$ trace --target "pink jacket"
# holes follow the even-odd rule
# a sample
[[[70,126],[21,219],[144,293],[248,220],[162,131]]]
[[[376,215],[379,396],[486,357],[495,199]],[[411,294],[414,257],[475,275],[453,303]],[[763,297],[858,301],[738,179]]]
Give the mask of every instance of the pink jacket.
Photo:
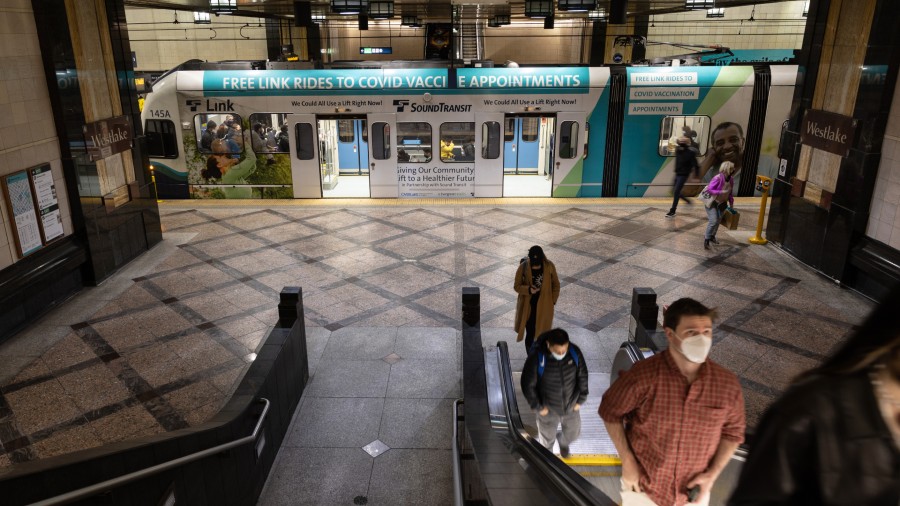
[[[729,205],[733,207],[733,177],[730,177],[726,180],[724,173],[719,173],[710,180],[707,188],[710,193],[716,196],[716,202],[723,202],[726,200],[722,198],[722,193],[727,192],[727,198]]]

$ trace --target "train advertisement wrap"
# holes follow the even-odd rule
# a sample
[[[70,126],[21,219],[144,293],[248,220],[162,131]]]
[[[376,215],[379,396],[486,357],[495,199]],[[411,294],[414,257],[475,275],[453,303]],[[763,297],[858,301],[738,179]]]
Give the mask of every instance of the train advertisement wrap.
[[[576,197],[658,197],[671,195],[675,139],[689,135],[703,165],[703,180],[712,176],[722,160],[738,160],[754,174],[777,173],[777,147],[781,125],[788,114],[797,66],[626,67],[617,72],[623,77],[611,84],[609,67],[461,68],[410,68],[295,70],[176,70],[155,83],[142,115],[162,198],[318,198],[334,196],[375,197],[510,197],[513,186],[529,179],[541,187],[533,196]]]
[[[749,66],[713,67],[627,68],[628,86],[622,146],[622,171],[618,191],[619,196],[637,197],[641,196],[656,197],[670,196],[674,172],[674,153],[678,138],[684,136],[689,138],[701,164],[700,179],[692,182],[694,193],[714,176],[723,161],[732,161],[738,168],[737,181],[752,181],[755,174],[775,177],[779,163],[776,154],[781,122],[787,118],[796,67],[774,67],[762,77]],[[767,117],[753,116],[755,102],[759,101],[756,87],[765,87],[769,104]],[[750,145],[747,140],[750,129],[757,133],[758,143]],[[742,195],[755,190],[745,182],[741,187]],[[742,178],[742,171],[752,171],[751,177]]]

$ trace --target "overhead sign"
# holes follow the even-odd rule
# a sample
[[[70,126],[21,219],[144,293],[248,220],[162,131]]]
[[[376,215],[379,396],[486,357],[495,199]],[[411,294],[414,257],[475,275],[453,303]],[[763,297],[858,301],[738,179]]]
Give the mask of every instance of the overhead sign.
[[[800,134],[801,143],[805,145],[844,157],[848,155],[853,143],[857,122],[854,118],[822,110],[809,109],[805,112]]]
[[[360,54],[368,55],[369,54],[392,54],[392,47],[360,47]]]
[[[85,137],[86,147],[92,161],[103,159],[131,148],[133,134],[130,121],[128,116],[123,115],[84,125],[83,132]]]

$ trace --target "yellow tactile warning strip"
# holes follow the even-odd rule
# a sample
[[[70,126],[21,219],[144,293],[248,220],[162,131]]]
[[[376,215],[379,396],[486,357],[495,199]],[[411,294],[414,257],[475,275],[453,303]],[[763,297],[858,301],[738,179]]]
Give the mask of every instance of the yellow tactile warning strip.
[[[671,204],[672,198],[557,198],[535,197],[517,197],[513,198],[426,198],[404,199],[349,198],[321,199],[236,199],[232,200],[210,199],[161,200],[161,204],[167,207],[194,208],[227,207],[231,208],[244,207],[312,207],[316,206],[335,207],[383,207],[398,206],[411,207],[434,206],[528,206],[537,205],[620,206],[625,205],[666,206]],[[760,197],[739,197],[735,199],[736,205],[747,206],[758,205]]]
[[[616,455],[596,455],[582,454],[576,455],[574,454],[567,458],[561,458],[567,465],[574,466],[621,466],[621,459]]]

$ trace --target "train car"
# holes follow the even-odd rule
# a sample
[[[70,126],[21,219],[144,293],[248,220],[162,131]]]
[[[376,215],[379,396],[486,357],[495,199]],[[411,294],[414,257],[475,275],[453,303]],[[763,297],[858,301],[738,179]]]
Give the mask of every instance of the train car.
[[[419,68],[413,63],[401,67],[280,70],[219,69],[212,63],[203,70],[175,70],[157,80],[141,114],[161,198],[482,197],[521,196],[591,197],[608,196],[661,196],[669,193],[674,163],[669,140],[682,130],[694,132],[708,179],[722,159],[739,157],[743,164],[741,193],[751,195],[756,172],[770,174],[774,154],[793,91],[796,67],[623,67]]]

